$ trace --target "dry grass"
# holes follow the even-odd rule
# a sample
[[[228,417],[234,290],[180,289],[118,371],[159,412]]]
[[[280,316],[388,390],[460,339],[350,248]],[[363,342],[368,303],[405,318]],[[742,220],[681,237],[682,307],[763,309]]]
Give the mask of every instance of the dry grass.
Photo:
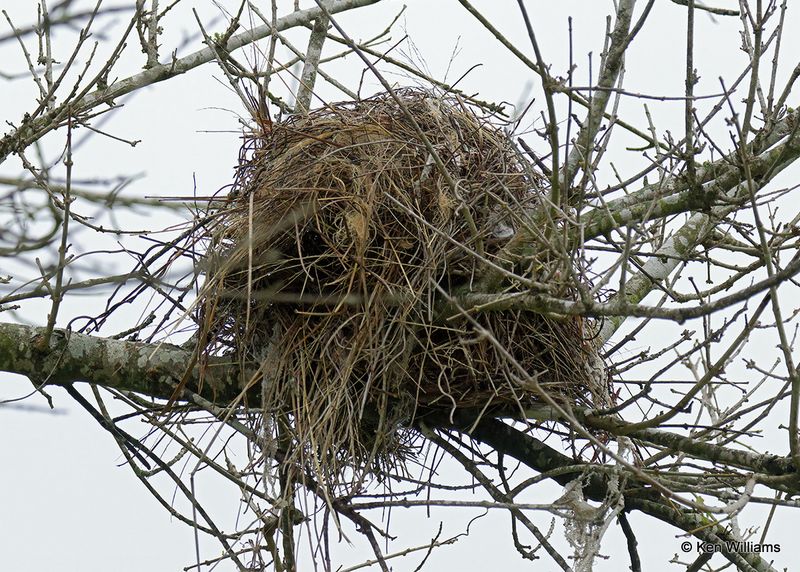
[[[552,292],[571,296],[563,260],[553,256],[547,244],[530,245],[527,256],[512,255],[507,247],[511,236],[536,219],[533,214],[542,203],[543,181],[520,156],[507,136],[480,113],[456,99],[417,90],[403,90],[398,95],[447,169],[448,178],[437,168],[418,131],[395,101],[385,94],[363,101],[338,104],[276,124],[263,124],[245,139],[237,178],[224,205],[211,213],[214,224],[204,230],[210,256],[199,319],[206,353],[235,355],[242,363],[260,363],[264,414],[281,421],[283,443],[328,482],[341,482],[343,470],[357,481],[365,472],[408,455],[409,430],[420,416],[470,408],[488,415],[509,415],[539,400],[513,365],[514,359],[557,400],[589,405],[606,388],[596,375],[596,355],[589,342],[591,324],[583,319],[546,317],[532,312],[471,312],[469,319],[444,302],[481,286],[496,267],[548,285]],[[497,292],[521,287],[513,278],[490,281]]]

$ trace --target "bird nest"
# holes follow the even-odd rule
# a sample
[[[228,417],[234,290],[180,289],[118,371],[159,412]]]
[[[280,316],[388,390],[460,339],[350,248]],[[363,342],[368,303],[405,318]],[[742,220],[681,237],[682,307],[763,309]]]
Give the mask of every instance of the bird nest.
[[[608,389],[590,338],[594,325],[583,318],[546,316],[530,310],[484,310],[469,304],[469,294],[530,290],[536,283],[563,297],[575,295],[563,257],[555,256],[535,218],[543,203],[544,179],[522,158],[507,135],[479,111],[457,98],[419,90],[405,90],[364,100],[330,105],[306,116],[292,116],[283,122],[259,122],[255,131],[246,135],[236,179],[226,199],[215,203],[203,232],[208,245],[206,280],[199,308],[202,341],[206,355],[234,354],[241,364],[256,364],[257,375],[248,374],[246,382],[261,384],[262,408],[305,461],[330,477],[346,469],[374,470],[377,462],[405,457],[414,423],[425,416],[448,419],[458,410],[472,410],[485,415],[519,415],[526,406],[542,402],[541,390],[558,401],[591,406]],[[523,231],[527,239],[525,254],[513,246]]]

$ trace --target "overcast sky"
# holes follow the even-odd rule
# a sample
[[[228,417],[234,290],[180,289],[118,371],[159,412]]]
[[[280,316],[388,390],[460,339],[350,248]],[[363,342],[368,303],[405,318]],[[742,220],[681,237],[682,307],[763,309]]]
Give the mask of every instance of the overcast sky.
[[[174,520],[158,505],[125,465],[113,439],[59,389],[52,389],[56,410],[48,412],[45,400],[37,395],[13,407],[0,407],[0,568],[20,572],[50,570],[91,572],[100,571],[179,570],[193,562],[194,540],[192,529]],[[231,182],[239,148],[239,117],[245,112],[215,64],[207,64],[181,77],[140,90],[124,100],[124,108],[112,116],[102,129],[127,140],[142,140],[136,147],[94,136],[76,156],[76,172],[82,178],[143,175],[124,192],[140,196],[210,195]],[[542,126],[536,119],[544,108],[534,77],[454,0],[409,0],[391,35],[393,42],[407,34],[409,39],[392,52],[441,80],[454,81],[463,75],[458,87],[485,100],[533,106],[522,126]],[[589,84],[589,62],[598,69],[610,0],[548,1],[527,2],[545,59],[552,63],[551,73],[564,76],[569,63],[568,16],[572,16],[574,58],[577,84]],[[653,13],[626,61],[626,89],[642,94],[680,96],[684,89],[685,9],[667,0],[657,0]],[[546,556],[535,565],[521,559],[511,546],[507,516],[500,511],[476,522],[470,537],[432,554],[429,570],[554,570]],[[721,93],[719,78],[734,79],[745,65],[736,21],[698,14],[696,63],[701,79],[695,92],[703,94]],[[640,532],[646,568],[663,570],[680,546],[675,531],[634,514],[630,518]],[[220,13],[212,1],[185,0],[164,23],[163,54],[197,31],[191,9],[196,8],[203,22],[209,23]],[[367,38],[384,29],[402,7],[402,2],[388,0],[337,18],[355,38]],[[525,53],[532,51],[514,0],[476,1],[475,5]],[[434,535],[440,521],[461,522],[452,513],[434,510],[430,518],[398,509],[393,517],[402,543],[424,542]],[[7,84],[1,98],[0,119],[16,122],[34,106],[35,87],[29,77]],[[682,133],[683,102],[649,102],[658,131]],[[224,524],[232,526],[238,506],[211,481],[201,480],[204,496]],[[597,563],[596,571],[627,569],[627,554],[620,531],[613,526],[602,551],[617,557]],[[24,73],[27,67],[16,42],[0,43],[0,73]],[[353,59],[323,67],[347,86],[358,87],[362,66]],[[18,27],[35,22],[35,2],[0,1]],[[29,381],[0,372],[0,400],[19,397],[30,392]],[[62,312],[62,321],[103,307],[101,299],[75,298]],[[120,78],[138,71],[145,60],[135,45],[126,51],[116,74]],[[620,135],[611,154],[626,172],[633,173],[637,165],[624,150],[625,138]],[[44,325],[48,303],[28,305],[16,318]],[[800,37],[790,32],[784,38],[788,74],[800,54]],[[641,99],[623,98],[620,113],[645,124]],[[145,215],[126,221],[152,230],[172,223],[175,219]],[[524,499],[530,502],[549,502],[561,494],[559,486],[534,489],[546,498]],[[346,99],[337,89],[320,82],[319,95],[327,101]],[[140,318],[137,309],[115,316],[121,329]],[[0,167],[1,175],[16,176],[22,172],[19,163],[12,159]],[[75,31],[58,32],[56,45],[65,50],[75,39]],[[341,560],[355,564],[371,555],[360,546]],[[775,539],[791,548],[793,528],[777,529]],[[55,154],[64,137],[58,134],[47,139],[46,153]],[[220,555],[216,543],[203,541],[203,558]],[[362,91],[365,96],[378,90],[378,83],[367,74]],[[396,562],[396,570],[414,570],[419,557]],[[126,19],[124,13],[107,33],[113,39]],[[188,53],[202,47],[196,36],[180,53]],[[305,48],[306,30],[288,35]],[[736,7],[736,1],[710,0],[717,7]],[[398,85],[412,84],[412,78],[390,75]],[[787,27],[798,30],[796,14],[790,12]],[[292,3],[281,1],[279,14],[288,13]],[[216,21],[209,31],[221,31],[227,23]],[[797,174],[794,170],[781,176],[784,182]],[[775,442],[773,449],[783,451],[783,442]],[[220,2],[232,10],[238,2]],[[547,530],[550,517],[539,518]],[[2,19],[0,36],[9,29]],[[781,566],[793,561],[781,555]],[[232,570],[230,563],[217,569]]]

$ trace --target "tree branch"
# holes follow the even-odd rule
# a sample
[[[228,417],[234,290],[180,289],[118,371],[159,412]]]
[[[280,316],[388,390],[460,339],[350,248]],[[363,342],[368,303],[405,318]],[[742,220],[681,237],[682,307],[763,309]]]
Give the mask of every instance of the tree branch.
[[[153,66],[139,73],[87,94],[76,101],[69,98],[56,108],[34,119],[25,118],[16,129],[6,134],[0,141],[0,164],[11,154],[22,150],[48,132],[60,126],[67,116],[83,113],[103,103],[111,103],[122,96],[149,85],[173,78],[201,65],[215,60],[215,49],[209,46],[182,58]],[[324,9],[317,7],[294,12],[276,21],[277,32],[307,24],[322,17]],[[231,37],[224,48],[230,52],[273,34],[271,26],[262,25]],[[333,14],[376,3],[381,0],[332,0],[324,5],[327,12]]]
[[[704,542],[710,542],[721,547],[720,552],[741,570],[760,572],[775,572],[774,568],[757,554],[741,554],[728,551],[725,543],[735,540],[721,525],[712,523],[703,515],[689,510],[679,509],[653,489],[629,480],[628,487],[624,493],[626,510],[638,510],[693,535]],[[479,422],[470,435],[475,439],[507,454],[540,473],[544,473],[562,467],[572,467],[576,465],[575,460],[551,448],[537,439],[514,428],[499,420],[485,418]],[[592,465],[587,463],[583,472],[587,479],[583,489],[585,497],[601,502],[607,497],[608,488],[601,472],[592,469]],[[555,481],[564,486],[582,474],[576,469],[574,473],[566,473],[553,476]]]
[[[189,364],[195,362],[192,352],[170,344],[150,344],[89,336],[55,328],[49,341],[43,348],[45,328],[4,323],[0,323],[0,370],[27,376],[38,385],[64,385],[82,381],[96,384],[106,388],[139,393],[158,399],[168,400],[183,377],[188,376],[191,388],[205,399],[215,403],[231,403],[241,394],[238,370],[228,362],[221,359],[202,366],[195,365],[188,371]],[[255,392],[250,397],[257,403],[258,398]]]

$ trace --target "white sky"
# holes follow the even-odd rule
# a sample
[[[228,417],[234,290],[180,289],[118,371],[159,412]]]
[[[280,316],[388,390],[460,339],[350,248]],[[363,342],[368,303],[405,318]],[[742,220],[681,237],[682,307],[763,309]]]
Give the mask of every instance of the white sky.
[[[194,550],[193,530],[171,519],[124,465],[113,439],[59,389],[51,389],[58,410],[54,413],[0,407],[0,569],[16,571],[178,570],[192,563]],[[190,195],[196,179],[198,195],[210,195],[230,181],[239,150],[237,115],[244,111],[213,63],[178,78],[146,88],[125,100],[125,107],[103,127],[118,137],[142,141],[134,147],[95,136],[76,157],[76,172],[84,178],[145,173],[127,192],[139,195]],[[392,54],[425,66],[434,78],[452,81],[479,63],[458,85],[463,91],[478,93],[482,99],[515,103],[537,93],[535,78],[455,1],[410,0],[392,35],[393,42],[407,33],[413,42],[413,52],[406,43]],[[637,38],[626,63],[626,90],[646,94],[680,96],[684,88],[685,9],[666,0],[658,0],[649,21]],[[587,85],[589,52],[598,70],[606,17],[612,2],[594,0],[537,2],[527,2],[540,44],[554,75],[565,75],[569,60],[567,18],[572,16],[576,84]],[[428,564],[430,570],[553,570],[557,567],[545,556],[535,564],[522,560],[511,547],[508,517],[500,511],[473,524],[473,533],[452,547],[436,550]],[[736,21],[698,14],[696,64],[701,78],[696,94],[720,93],[720,75],[730,84],[744,65]],[[638,532],[644,567],[650,570],[682,569],[666,564],[679,549],[676,531],[635,513],[629,518]],[[337,18],[355,38],[366,38],[385,28],[403,4],[388,0]],[[514,0],[474,2],[526,55],[532,51]],[[206,23],[218,12],[211,1],[185,1],[164,24],[164,55],[187,33],[197,30],[190,8],[196,8]],[[414,534],[422,544],[434,535],[440,519],[455,524],[461,519],[435,509],[430,520],[421,512],[397,510],[392,518],[404,546]],[[33,108],[34,87],[30,79],[20,79],[2,94],[0,119],[18,122],[25,111]],[[682,133],[683,102],[647,102],[659,132]],[[602,551],[615,557],[596,564],[597,571],[627,569],[628,558],[619,529],[613,526]],[[231,524],[237,508],[210,483],[201,480],[204,496],[225,524]],[[357,86],[362,66],[353,59],[322,68],[349,86]],[[0,45],[0,72],[24,72],[25,66],[14,41]],[[17,26],[35,21],[35,2],[0,1]],[[622,172],[632,174],[641,164],[623,149],[627,140],[619,132],[611,155]],[[31,390],[28,381],[0,373],[0,399],[19,397]],[[775,564],[788,566],[796,555],[789,525],[775,531],[774,539],[785,547]],[[116,75],[122,77],[138,71],[145,60],[135,45],[130,45]],[[798,61],[800,38],[791,32],[784,36],[785,76]],[[102,301],[82,298],[63,309],[63,319],[100,309]],[[623,98],[620,114],[645,126],[641,99]],[[30,304],[19,318],[43,325],[48,304]],[[528,502],[547,502],[560,496],[559,486],[535,488],[538,497]],[[346,98],[331,87],[318,82],[323,98],[333,101]],[[353,563],[371,556],[361,545],[342,560]],[[154,229],[165,225],[144,215],[130,223]],[[0,175],[19,175],[19,164],[12,159],[0,168]],[[395,570],[414,570],[420,559],[395,560]],[[47,138],[50,155],[64,143],[63,132]],[[118,317],[120,330],[140,316],[129,312]],[[57,44],[63,48],[74,40],[74,33],[60,33]],[[220,549],[205,541],[203,557],[217,556]],[[545,107],[538,95],[529,118],[535,118]],[[306,31],[288,36],[304,50]],[[367,76],[363,93],[377,91],[377,81]],[[798,30],[798,14],[789,12],[788,30]],[[736,7],[731,0],[710,0],[715,7]],[[36,395],[25,403],[44,408],[45,401]],[[279,2],[281,15],[289,10],[292,2]],[[201,48],[197,38],[182,53]],[[726,129],[720,122],[712,128],[723,137]],[[782,452],[785,443],[778,441],[768,447]],[[407,77],[391,76],[400,85],[409,83]],[[537,520],[546,531],[550,517]],[[784,182],[797,174],[796,170],[781,177]],[[225,25],[218,22],[210,31],[221,31]],[[0,35],[8,30],[0,20]],[[232,10],[236,2],[223,2]]]

